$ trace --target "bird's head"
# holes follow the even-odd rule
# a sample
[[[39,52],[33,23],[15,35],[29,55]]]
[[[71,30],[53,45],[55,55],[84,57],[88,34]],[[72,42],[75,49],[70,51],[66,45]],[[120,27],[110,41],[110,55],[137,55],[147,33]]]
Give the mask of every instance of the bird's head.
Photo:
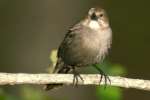
[[[88,12],[88,16],[87,16],[85,21],[86,25],[87,26],[93,29],[103,29],[109,27],[109,22],[107,16],[107,15],[104,9],[100,8],[91,8]]]

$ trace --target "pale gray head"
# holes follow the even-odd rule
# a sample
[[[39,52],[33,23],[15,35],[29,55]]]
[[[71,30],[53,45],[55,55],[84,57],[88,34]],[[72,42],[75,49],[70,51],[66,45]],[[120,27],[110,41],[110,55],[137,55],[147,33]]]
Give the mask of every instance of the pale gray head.
[[[100,8],[91,8],[88,13],[88,15],[84,21],[85,21],[84,24],[89,27],[93,29],[103,29],[109,27],[109,23],[107,15],[104,9]]]

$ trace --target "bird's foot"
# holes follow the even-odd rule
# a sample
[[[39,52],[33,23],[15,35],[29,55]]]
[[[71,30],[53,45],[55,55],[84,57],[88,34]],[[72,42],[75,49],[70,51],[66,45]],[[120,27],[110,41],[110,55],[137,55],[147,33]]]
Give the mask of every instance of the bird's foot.
[[[111,83],[111,81],[108,75],[107,75],[102,71],[101,70],[100,75],[101,75],[99,83],[100,85],[102,80],[104,77],[104,88],[106,89],[108,81],[110,85]]]
[[[108,87],[107,86],[108,80],[110,85],[111,83],[111,81],[107,74],[104,73],[99,67],[95,65],[95,67],[99,72],[101,76],[100,75],[100,79],[99,83],[100,85],[104,77],[104,88]]]
[[[77,88],[79,80],[80,77],[80,81],[81,79],[83,83],[84,81],[80,74],[73,68],[73,72],[74,76],[73,81],[73,86],[75,87],[76,86]]]

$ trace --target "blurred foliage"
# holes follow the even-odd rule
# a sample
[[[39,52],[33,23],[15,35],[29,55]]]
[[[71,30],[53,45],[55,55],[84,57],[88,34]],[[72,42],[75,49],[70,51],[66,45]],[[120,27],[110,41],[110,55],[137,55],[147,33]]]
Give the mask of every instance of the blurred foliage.
[[[53,72],[53,68],[54,69],[57,62],[57,50],[55,49],[51,51],[50,54],[49,58],[51,62],[49,65],[48,72],[51,73]]]
[[[50,56],[49,57],[52,65],[55,66],[55,65],[57,61],[57,50],[55,49],[50,52]]]
[[[1,88],[0,90],[0,100],[55,100],[53,99],[47,95],[42,91],[36,88],[36,90],[34,87],[28,86],[22,86],[20,89],[19,94],[20,92],[20,94],[16,96],[17,95],[12,94],[14,95],[9,95],[9,93],[4,92]]]
[[[44,92],[34,88],[27,86],[23,86],[25,87],[22,87],[20,91],[21,91],[21,96],[22,100],[52,100],[50,97],[45,94],[44,93]]]
[[[0,100],[17,100],[15,97],[6,93],[1,89],[0,90]]]
[[[97,87],[96,92],[100,100],[122,100],[122,89],[117,87],[107,86],[107,87],[104,91],[104,87],[102,85],[101,87]]]

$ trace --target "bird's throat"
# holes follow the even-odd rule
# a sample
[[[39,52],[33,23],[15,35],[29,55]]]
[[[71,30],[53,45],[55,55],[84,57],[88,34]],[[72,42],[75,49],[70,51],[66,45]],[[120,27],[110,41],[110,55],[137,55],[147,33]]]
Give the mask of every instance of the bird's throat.
[[[99,29],[100,27],[99,23],[98,22],[94,20],[95,21],[91,20],[89,23],[89,27],[92,29]]]

